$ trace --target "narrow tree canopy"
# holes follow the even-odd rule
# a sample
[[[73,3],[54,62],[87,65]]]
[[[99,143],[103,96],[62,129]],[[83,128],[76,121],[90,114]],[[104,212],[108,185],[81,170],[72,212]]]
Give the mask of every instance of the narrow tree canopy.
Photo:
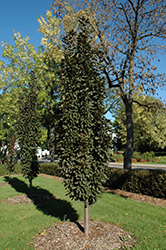
[[[20,94],[19,105],[19,110],[17,124],[17,130],[18,142],[20,147],[21,157],[22,172],[24,177],[29,179],[30,185],[30,192],[31,194],[32,180],[38,176],[39,172],[39,165],[37,159],[37,150],[39,138],[40,117],[39,116],[38,109],[36,85],[36,81],[34,72],[31,72],[31,81],[29,84],[29,88],[25,88],[24,90],[24,94]]]
[[[80,20],[78,33],[74,31],[69,31],[63,39],[64,45],[64,58],[61,63],[60,77],[62,86],[61,99],[59,105],[60,109],[59,132],[58,145],[60,162],[59,163],[62,170],[62,175],[64,179],[64,184],[70,197],[76,200],[84,201],[84,202],[88,201],[89,205],[95,203],[102,190],[102,185],[106,179],[106,169],[105,165],[108,158],[108,146],[110,142],[110,138],[108,132],[107,122],[104,116],[104,104],[103,106],[105,87],[105,82],[103,77],[100,77],[97,64],[96,55],[91,47],[91,38],[88,32],[89,23],[83,19]]]

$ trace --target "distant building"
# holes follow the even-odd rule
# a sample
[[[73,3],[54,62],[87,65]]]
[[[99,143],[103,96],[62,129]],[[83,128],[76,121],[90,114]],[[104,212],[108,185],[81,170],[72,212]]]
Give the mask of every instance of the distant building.
[[[45,149],[46,150],[42,150],[39,146],[37,149],[37,157],[39,158],[44,157],[50,155],[50,152],[49,151]]]

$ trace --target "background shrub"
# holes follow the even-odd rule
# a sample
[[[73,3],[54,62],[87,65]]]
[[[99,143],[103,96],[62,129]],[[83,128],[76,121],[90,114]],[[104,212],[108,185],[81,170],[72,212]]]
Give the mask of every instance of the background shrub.
[[[39,169],[40,173],[47,174],[49,175],[56,176],[60,177],[61,175],[59,165],[56,163],[43,163],[38,165],[40,166]],[[7,169],[7,165],[5,164],[0,164],[0,176],[7,175],[8,175]],[[21,165],[20,163],[17,163],[14,168],[14,172],[13,170],[12,174],[22,174],[22,170]]]
[[[8,175],[7,166],[7,164],[0,164],[0,176],[7,175]],[[13,174],[21,174],[22,172],[21,171],[21,167],[20,163],[17,163],[16,165],[15,163],[14,170],[12,173]]]
[[[121,162],[125,161],[124,160],[123,158],[120,158],[116,161]]]
[[[61,173],[58,163],[44,163],[40,164],[40,170],[39,168],[40,173],[47,174],[49,175],[61,177]]]
[[[134,158],[138,161],[139,158],[141,158],[141,153],[139,152],[134,151],[133,154],[133,158]]]
[[[139,157],[138,162],[147,162],[145,159],[141,158],[140,159]]]
[[[153,162],[158,160],[155,157],[155,153],[153,151],[149,152],[145,152],[142,154],[139,152],[134,151],[133,154],[132,162]],[[123,155],[122,153],[120,154],[114,154],[110,160],[113,161],[123,162]]]
[[[136,193],[140,193],[146,195],[152,196],[153,197],[162,198],[166,199],[166,171],[146,170],[130,170],[132,171],[121,169],[111,169],[111,167],[108,171],[108,175],[109,179],[106,184],[106,186],[107,186],[114,189],[120,189],[131,192]]]
[[[141,158],[147,161],[148,162],[152,162],[153,160],[154,157],[155,159],[155,154],[152,150],[151,152],[146,152],[141,155]]]

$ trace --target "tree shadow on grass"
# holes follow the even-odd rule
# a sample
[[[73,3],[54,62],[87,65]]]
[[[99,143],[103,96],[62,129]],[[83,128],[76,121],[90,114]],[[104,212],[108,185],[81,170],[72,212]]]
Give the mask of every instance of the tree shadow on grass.
[[[42,212],[47,215],[50,215],[59,219],[62,221],[65,217],[71,221],[76,222],[78,219],[78,215],[76,210],[71,206],[70,202],[69,202],[65,200],[58,199],[51,193],[49,191],[38,186],[33,186],[32,189],[32,195],[30,198],[29,194],[29,188],[27,184],[23,181],[18,179],[17,177],[14,177],[10,179],[10,184],[17,192],[22,193],[27,195],[27,197],[31,199],[33,203],[39,211],[43,211]],[[5,181],[8,183],[9,179],[8,177],[4,177]]]

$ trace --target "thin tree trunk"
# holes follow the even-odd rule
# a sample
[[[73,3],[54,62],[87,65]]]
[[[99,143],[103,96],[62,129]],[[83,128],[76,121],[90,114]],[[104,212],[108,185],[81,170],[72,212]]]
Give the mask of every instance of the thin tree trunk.
[[[126,119],[127,133],[127,137],[126,150],[124,154],[124,169],[131,169],[132,167],[132,159],[134,143],[134,132],[133,123],[132,106],[132,101],[128,101],[125,103],[126,111]]]
[[[84,204],[84,233],[87,237],[89,233],[89,209],[88,202],[87,200]]]
[[[29,197],[32,197],[32,179],[29,179],[30,186],[29,189]]]
[[[55,161],[55,151],[56,145],[54,140],[53,144],[51,141],[50,134],[50,128],[48,124],[47,129],[47,146],[50,152],[51,159],[51,163],[54,163]],[[55,128],[53,131],[53,132],[55,136]]]
[[[55,146],[53,145],[50,151],[51,155],[51,163],[54,163],[55,161]]]
[[[56,144],[57,144],[56,141],[56,137],[55,126],[53,129],[54,138],[53,145],[51,149],[51,162],[54,163],[55,162],[55,158]]]

